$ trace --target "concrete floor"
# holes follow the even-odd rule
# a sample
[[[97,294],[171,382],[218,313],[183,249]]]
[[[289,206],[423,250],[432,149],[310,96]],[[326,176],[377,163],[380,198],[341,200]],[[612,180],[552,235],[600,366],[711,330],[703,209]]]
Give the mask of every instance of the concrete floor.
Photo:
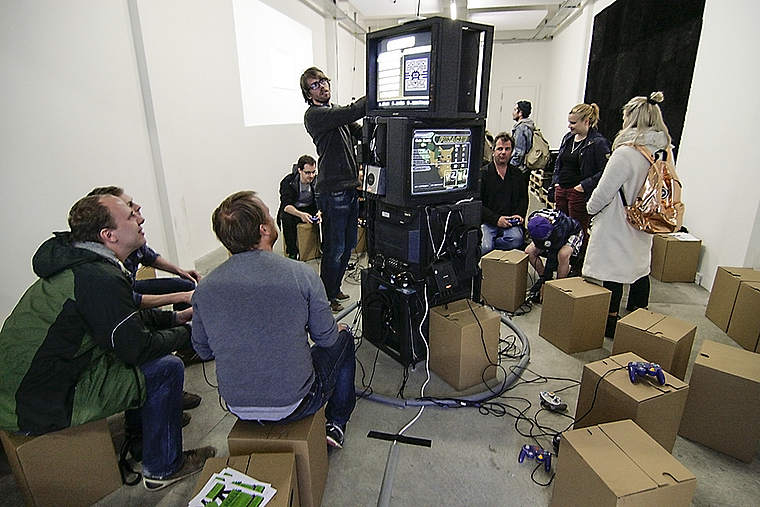
[[[488,506],[548,506],[554,485],[542,486],[552,477],[541,468],[533,474],[535,462],[517,463],[521,445],[534,442],[527,436],[532,431],[527,419],[516,423],[516,415],[523,411],[529,418],[538,411],[540,390],[558,391],[569,406],[567,414],[574,414],[582,365],[608,356],[613,342],[606,338],[603,348],[568,356],[537,335],[542,306],[536,305],[527,313],[512,320],[526,334],[531,348],[529,369],[520,382],[498,399],[489,414],[474,408],[425,408],[405,434],[433,440],[430,448],[400,444],[398,464],[390,505],[399,506],[477,505]],[[369,430],[396,433],[417,416],[419,408],[399,408],[361,398],[347,429],[345,448],[331,452],[328,481],[322,505],[326,507],[376,506],[391,443],[366,437]],[[699,478],[692,506],[758,506],[760,502],[760,459],[749,465],[679,437],[672,454]],[[228,455],[226,437],[236,419],[221,408],[216,390],[205,381],[215,382],[213,363],[189,366],[186,375],[186,389],[204,396],[200,407],[191,411],[192,421],[184,430],[185,449],[214,444],[220,455]],[[736,345],[703,315],[709,292],[694,284],[662,283],[652,279],[651,310],[695,323],[698,327],[689,370],[704,339]],[[357,373],[357,388],[371,381],[372,391],[393,398],[403,384],[403,367],[366,341],[356,351],[361,365]],[[124,486],[99,502],[97,506],[186,506],[196,482],[193,477],[160,492],[148,492],[141,486]],[[0,507],[23,504],[4,455],[0,459]],[[567,416],[544,411],[538,414],[538,422],[553,432],[566,429],[573,421]],[[406,398],[418,397],[427,374],[423,363],[410,373],[404,393]],[[460,395],[433,374],[423,393],[428,396],[449,397]],[[344,282],[344,291],[352,295],[350,302],[356,302],[360,292],[357,272]],[[120,442],[122,418],[115,416],[110,420],[115,442]],[[502,339],[511,340],[515,333],[502,323]],[[517,364],[517,359],[503,359],[502,364],[505,370]],[[480,393],[483,388],[474,388],[465,394]],[[549,441],[542,438],[541,443],[549,448]],[[352,315],[343,321],[351,323]]]

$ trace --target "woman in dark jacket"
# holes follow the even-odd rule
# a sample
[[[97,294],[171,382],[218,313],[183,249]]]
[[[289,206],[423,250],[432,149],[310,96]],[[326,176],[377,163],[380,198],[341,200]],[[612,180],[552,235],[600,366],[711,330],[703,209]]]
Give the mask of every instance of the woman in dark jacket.
[[[586,202],[599,181],[610,154],[610,143],[596,128],[599,118],[599,108],[595,103],[590,105],[583,103],[572,108],[568,116],[568,125],[570,132],[562,139],[555,165],[552,183],[554,201],[557,208],[576,220],[582,225],[584,237],[581,258],[585,252],[585,246],[587,242],[590,217],[586,210]]]

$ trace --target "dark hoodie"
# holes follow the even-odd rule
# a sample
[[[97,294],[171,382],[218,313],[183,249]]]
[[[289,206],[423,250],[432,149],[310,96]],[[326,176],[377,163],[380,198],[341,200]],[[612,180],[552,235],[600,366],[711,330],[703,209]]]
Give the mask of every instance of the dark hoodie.
[[[145,399],[144,377],[137,365],[170,353],[188,342],[190,329],[185,326],[173,327],[173,313],[155,310],[139,311],[132,300],[132,284],[115,258],[108,258],[108,251],[100,244],[92,244],[94,249],[100,248],[102,253],[72,246],[67,233],[58,233],[42,244],[33,257],[33,269],[40,278],[22,296],[0,332],[0,369],[2,376],[0,387],[0,429],[31,434],[42,434],[99,419],[127,409],[139,407]]]

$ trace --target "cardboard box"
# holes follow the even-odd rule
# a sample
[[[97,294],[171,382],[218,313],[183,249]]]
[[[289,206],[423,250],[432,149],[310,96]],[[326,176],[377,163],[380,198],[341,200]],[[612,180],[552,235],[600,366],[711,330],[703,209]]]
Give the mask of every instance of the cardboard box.
[[[327,446],[325,434],[325,423],[324,408],[314,415],[292,423],[262,425],[254,421],[237,421],[228,435],[228,447],[231,456],[261,453],[277,453],[290,452],[295,453],[300,503],[304,507],[319,507],[324,493],[328,471]]]
[[[297,226],[297,241],[299,256],[299,260],[304,261],[312,260],[321,256],[320,229],[319,224],[313,224],[299,223]]]
[[[689,386],[669,373],[665,373],[666,384],[661,386],[654,377],[638,377],[635,383],[631,382],[627,368],[629,362],[645,361],[634,353],[625,353],[584,365],[575,417],[575,429],[618,420],[631,419],[635,422],[665,449],[671,452],[674,447],[687,397]]]
[[[122,486],[116,454],[106,418],[89,423],[36,437],[23,436],[1,431],[0,436],[9,462],[22,496],[29,507],[82,507],[89,506]]]
[[[696,332],[696,325],[684,321],[671,316],[667,316],[643,309],[639,309],[618,321],[612,349],[612,355],[620,354],[626,352],[633,352],[647,361],[657,363],[666,371],[684,381]]]
[[[662,282],[694,282],[697,270],[701,249],[701,240],[689,234],[683,233],[674,233],[670,234],[654,234],[651,256],[651,273],[653,277]]]
[[[679,435],[746,462],[751,462],[755,456],[760,438],[760,405],[757,401],[760,397],[760,355],[735,347],[705,340],[695,361],[690,381],[690,389],[679,431]]]
[[[429,345],[430,369],[455,389],[460,391],[481,383],[496,376],[496,367],[490,365],[498,363],[498,345],[500,329],[500,313],[468,300],[461,300],[433,308],[430,315],[429,328]]]
[[[741,282],[760,282],[760,272],[750,268],[722,267],[718,267],[706,309],[705,315],[723,331],[727,331]]]
[[[544,284],[544,294],[538,334],[568,354],[602,347],[604,342],[604,334],[609,307],[611,292],[603,287],[587,282],[581,278],[576,277],[550,281]]]
[[[192,497],[196,496],[214,474],[218,473],[227,467],[232,468],[262,482],[268,482],[278,491],[266,507],[300,507],[298,488],[296,468],[296,457],[294,453],[266,453],[241,456],[214,458],[208,459],[201,473]]]
[[[758,352],[760,347],[760,314],[757,309],[760,309],[760,282],[744,282],[740,284],[731,318],[728,327],[727,334],[742,347],[751,351]]]
[[[524,303],[527,289],[527,277],[528,257],[524,252],[516,250],[507,251],[493,250],[481,258],[482,275],[481,296],[485,303],[496,308],[510,312],[515,312]]]
[[[550,507],[602,507],[647,506],[686,507],[691,505],[697,482],[694,475],[630,419],[562,433],[561,455],[557,459],[557,467]]]

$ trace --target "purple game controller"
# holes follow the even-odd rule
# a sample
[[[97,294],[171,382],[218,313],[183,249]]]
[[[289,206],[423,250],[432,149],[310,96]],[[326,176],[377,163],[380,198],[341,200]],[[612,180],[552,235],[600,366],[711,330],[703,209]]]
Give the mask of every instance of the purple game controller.
[[[537,446],[526,444],[522,447],[519,455],[518,462],[522,464],[526,457],[529,459],[534,459],[539,463],[543,462],[546,473],[551,471],[551,453]]]
[[[519,218],[510,218],[506,221],[513,226],[515,226],[520,225],[521,221]]]
[[[317,216],[311,216],[309,220],[312,222],[310,223],[317,223],[319,221],[319,217]]]
[[[664,373],[659,365],[655,363],[643,362],[629,362],[628,365],[629,376],[632,383],[636,382],[637,377],[643,377],[648,376],[655,377],[660,385],[664,385],[666,381]]]

